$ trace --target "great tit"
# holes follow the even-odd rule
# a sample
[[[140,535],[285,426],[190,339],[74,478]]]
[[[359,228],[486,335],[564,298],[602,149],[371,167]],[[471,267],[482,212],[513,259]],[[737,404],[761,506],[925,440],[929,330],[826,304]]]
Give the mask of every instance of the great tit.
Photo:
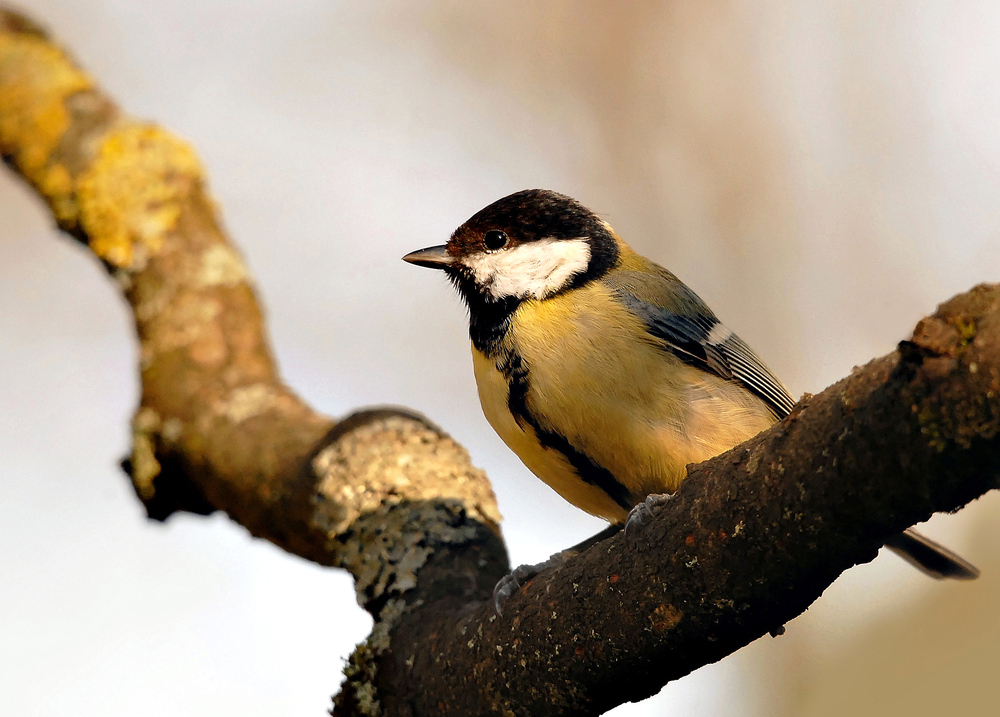
[[[795,402],[786,389],[747,344],[718,320],[710,308],[672,273],[634,252],[603,219],[569,197],[537,188],[508,195],[478,212],[454,232],[447,243],[403,256],[408,263],[444,270],[468,305],[474,370],[483,412],[495,431],[533,473],[575,506],[619,526],[649,496],[671,495],[686,476],[686,464],[701,462],[738,445],[787,415]],[[932,577],[976,578],[977,568],[911,529],[890,540],[886,545]]]

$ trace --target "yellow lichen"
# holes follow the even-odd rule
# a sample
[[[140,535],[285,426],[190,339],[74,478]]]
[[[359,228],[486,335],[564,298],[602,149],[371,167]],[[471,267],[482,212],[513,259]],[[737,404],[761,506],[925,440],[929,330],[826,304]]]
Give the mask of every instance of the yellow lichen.
[[[977,327],[974,319],[966,317],[958,316],[950,320],[950,322],[958,332],[959,336],[959,341],[956,350],[956,355],[959,355],[966,350],[975,338],[977,334]]]
[[[49,167],[48,171],[44,173],[44,177],[40,187],[43,193],[49,198],[52,211],[57,221],[62,224],[74,223],[77,217],[77,206],[73,193],[73,180],[68,169],[63,164],[55,163]]]
[[[0,32],[0,152],[10,155],[26,178],[33,182],[52,204],[58,219],[71,219],[74,209],[71,197],[72,183],[66,167],[52,161],[52,155],[70,124],[70,116],[65,103],[68,96],[93,88],[90,77],[75,67],[59,48],[42,38],[31,35]]]
[[[150,436],[145,433],[135,433],[133,439],[133,446],[131,460],[131,477],[137,491],[142,499],[148,501],[155,495],[154,481],[161,471],[161,466],[155,455],[154,445]]]
[[[143,500],[151,500],[155,493],[154,481],[161,471],[161,465],[155,455],[155,448],[152,436],[160,427],[161,419],[158,413],[152,408],[146,406],[140,408],[134,417],[132,422],[133,442],[131,461],[131,478],[138,493]]]
[[[196,156],[188,145],[162,129],[151,125],[125,124],[108,133],[102,142],[96,158],[78,180],[77,189],[80,207],[80,223],[89,238],[91,248],[98,256],[119,268],[140,269],[145,258],[156,254],[162,247],[165,235],[174,228],[182,210],[182,203],[201,178],[201,168]]]

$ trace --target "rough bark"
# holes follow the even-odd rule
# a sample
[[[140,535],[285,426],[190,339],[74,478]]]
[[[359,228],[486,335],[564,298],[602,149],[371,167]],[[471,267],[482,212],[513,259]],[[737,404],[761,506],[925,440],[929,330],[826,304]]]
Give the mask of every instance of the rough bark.
[[[936,511],[952,511],[999,484],[1000,471],[1000,286],[982,286],[951,300],[918,325],[911,340],[815,397],[805,397],[786,420],[745,444],[692,469],[678,495],[642,527],[604,542],[527,584],[498,619],[486,598],[507,565],[494,498],[485,474],[471,466],[467,452],[421,416],[399,408],[361,411],[337,423],[316,413],[280,381],[246,269],[220,227],[197,160],[188,146],[157,127],[128,119],[35,25],[0,9],[0,154],[47,201],[59,226],[91,248],[117,282],[133,311],[140,344],[142,398],[133,423],[133,455],[123,463],[151,518],[162,520],[178,509],[202,514],[222,509],[251,532],[307,559],[352,571],[360,602],[377,618],[373,634],[354,654],[336,707],[337,714],[590,715],[654,693],[667,682],[726,655],[800,614],[846,568],[872,559],[885,539]]]

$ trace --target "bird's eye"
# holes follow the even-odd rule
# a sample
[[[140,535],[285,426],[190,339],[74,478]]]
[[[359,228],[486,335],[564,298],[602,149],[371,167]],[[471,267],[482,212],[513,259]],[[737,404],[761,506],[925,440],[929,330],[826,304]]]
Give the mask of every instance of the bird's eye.
[[[505,232],[497,230],[490,230],[485,233],[483,237],[483,243],[486,249],[490,251],[496,251],[505,247],[509,241],[509,237]]]

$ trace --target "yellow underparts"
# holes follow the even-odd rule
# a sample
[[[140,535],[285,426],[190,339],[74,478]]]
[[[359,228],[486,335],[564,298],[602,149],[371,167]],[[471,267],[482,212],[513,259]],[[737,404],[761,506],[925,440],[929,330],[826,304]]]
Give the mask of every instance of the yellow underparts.
[[[686,475],[686,465],[707,459],[734,446],[773,424],[774,417],[763,402],[740,386],[677,360],[645,332],[645,327],[599,281],[544,301],[526,301],[515,313],[503,346],[519,354],[528,370],[527,407],[542,428],[564,437],[574,448],[611,473],[637,503],[650,493],[674,492]],[[529,425],[519,425],[508,409],[508,382],[492,360],[473,349],[474,364],[483,412],[500,436],[533,472],[566,499],[586,511],[617,523],[628,511],[595,486],[583,481],[557,449],[543,446]]]

